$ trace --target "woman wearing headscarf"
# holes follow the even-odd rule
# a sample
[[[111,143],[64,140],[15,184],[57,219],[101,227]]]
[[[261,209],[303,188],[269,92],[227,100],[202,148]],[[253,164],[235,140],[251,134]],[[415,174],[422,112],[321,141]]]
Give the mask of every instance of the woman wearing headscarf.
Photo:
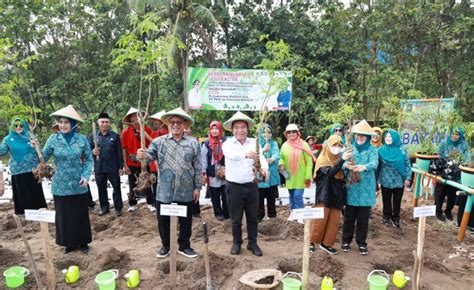
[[[59,132],[50,136],[47,141],[43,149],[43,154],[46,161],[53,155],[56,168],[56,172],[52,180],[51,190],[53,195],[56,213],[55,226],[56,224],[56,243],[65,247],[64,252],[68,253],[78,248],[86,255],[88,252],[88,245],[92,240],[91,229],[88,211],[88,206],[87,185],[92,172],[93,162],[91,150],[86,137],[76,132],[78,122],[84,121],[71,105],[55,112],[51,116],[58,118]]]
[[[316,162],[316,159],[312,153],[308,144],[301,139],[301,134],[296,124],[289,124],[286,128],[284,134],[287,140],[281,147],[279,166],[279,171],[285,176],[286,180],[285,185],[289,192],[290,206],[291,210],[305,207],[304,206],[303,195],[305,187],[308,187],[312,178],[312,173],[313,161]]]
[[[439,157],[452,160],[456,157],[462,163],[466,162],[471,160],[471,155],[469,149],[468,143],[466,142],[462,128],[458,127],[451,130],[449,136],[445,142],[441,143],[439,150]],[[454,207],[456,199],[456,188],[446,184],[437,183],[435,190],[436,216],[440,221],[445,221],[445,217],[451,221],[453,220],[452,211]],[[442,206],[446,196],[447,198],[447,203],[444,212],[444,217],[443,215]]]
[[[383,142],[382,137],[384,132],[381,128],[377,127],[373,127],[374,132],[375,130],[375,135],[371,136],[371,143],[372,147],[377,148],[381,147],[383,144]]]
[[[320,155],[317,160],[315,170],[316,192],[315,203],[316,207],[324,207],[324,218],[315,220],[313,224],[310,251],[314,253],[317,244],[323,250],[331,254],[337,254],[337,250],[333,248],[338,230],[341,217],[341,211],[344,205],[344,197],[346,194],[344,175],[342,168],[344,161],[349,159],[352,155],[352,152],[346,151],[341,155],[341,151],[343,146],[341,137],[332,134],[324,146]]]
[[[336,123],[332,125],[329,130],[329,134],[330,136],[335,135],[340,136],[342,140],[342,143],[345,144],[346,142],[346,141],[344,133],[344,127],[342,124]]]
[[[222,149],[222,145],[225,140],[223,136],[223,125],[218,121],[212,121],[209,127],[208,140],[203,143],[201,150],[201,162],[202,170],[206,177],[207,185],[209,188],[215,217],[219,220],[229,219],[229,215],[225,190],[225,180],[224,176],[225,166],[225,160]]]
[[[12,119],[9,130],[9,134],[5,137],[0,145],[0,157],[10,153],[9,165],[12,177],[12,185],[14,208],[15,214],[24,214],[24,209],[38,209],[47,207],[41,183],[39,184],[31,171],[40,163],[38,157],[30,143],[29,130],[28,123],[22,118],[16,117]]]
[[[376,149],[371,146],[370,141],[370,137],[375,133],[366,120],[363,120],[351,128],[354,136],[352,143],[354,165],[352,162],[347,162],[343,165],[348,170],[348,178],[352,181],[353,175],[360,174],[360,181],[347,186],[347,199],[344,211],[344,218],[342,240],[342,250],[346,252],[350,251],[350,245],[353,239],[354,231],[356,232],[356,241],[358,245],[360,255],[368,255],[367,238],[370,208],[375,204],[375,171],[378,165],[378,154]]]
[[[277,142],[273,139],[274,133],[273,129],[269,124],[264,124],[260,130],[259,139],[259,143],[269,167],[268,171],[269,175],[268,180],[259,182],[258,186],[259,196],[259,202],[258,219],[260,223],[265,216],[265,198],[267,201],[267,213],[269,218],[275,218],[277,214],[275,204],[275,200],[278,196],[278,186],[280,183],[280,177],[278,169],[278,165],[280,158],[280,153]]]
[[[382,191],[383,209],[383,216],[382,223],[385,224],[391,223],[396,228],[400,228],[400,211],[402,198],[404,190],[404,186],[409,186],[411,178],[411,166],[409,157],[406,151],[402,148],[402,144],[399,133],[393,129],[389,129],[383,134],[384,144],[378,151],[379,155],[379,171],[378,180],[381,186]]]

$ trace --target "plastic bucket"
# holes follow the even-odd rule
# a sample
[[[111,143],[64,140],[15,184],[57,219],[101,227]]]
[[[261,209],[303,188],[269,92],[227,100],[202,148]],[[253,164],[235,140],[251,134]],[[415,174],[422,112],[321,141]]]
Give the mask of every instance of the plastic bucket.
[[[423,171],[427,172],[429,171],[429,167],[431,162],[431,159],[424,159],[417,157],[416,160],[416,164],[419,169]]]
[[[474,175],[473,173],[462,170],[461,173],[461,183],[465,186],[472,188],[474,188]]]
[[[368,275],[367,280],[369,283],[369,290],[385,290],[388,288],[389,284],[389,277],[387,273],[385,271],[381,270],[374,270]],[[375,273],[380,273],[385,275],[383,276],[379,275],[375,275]]]
[[[300,274],[295,272],[287,272],[287,273],[283,275],[282,280],[281,280],[283,284],[283,290],[297,290],[301,289],[302,284],[301,280],[302,278]],[[293,278],[289,277],[285,277],[289,275],[296,275],[300,278],[298,279]]]
[[[28,275],[29,275],[29,270],[21,266],[15,266],[9,268],[3,272],[4,278],[5,276],[6,286],[10,288],[16,288],[22,286],[24,283],[24,277]]]
[[[99,273],[96,277],[95,281],[97,284],[99,289],[102,290],[114,290],[116,286],[116,281],[115,281],[118,276],[118,270],[110,270]]]

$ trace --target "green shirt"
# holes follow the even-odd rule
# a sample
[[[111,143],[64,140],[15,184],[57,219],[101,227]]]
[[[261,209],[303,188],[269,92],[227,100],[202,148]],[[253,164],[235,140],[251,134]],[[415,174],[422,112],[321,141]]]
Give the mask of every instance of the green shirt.
[[[312,180],[312,175],[313,161],[311,156],[303,150],[299,163],[298,169],[295,175],[286,180],[285,187],[288,189],[302,189],[306,188],[305,180]],[[290,160],[291,150],[293,150],[289,144],[284,143],[281,148],[279,165],[284,165],[285,169],[291,174],[290,169]],[[310,150],[309,144],[305,143],[304,147]]]

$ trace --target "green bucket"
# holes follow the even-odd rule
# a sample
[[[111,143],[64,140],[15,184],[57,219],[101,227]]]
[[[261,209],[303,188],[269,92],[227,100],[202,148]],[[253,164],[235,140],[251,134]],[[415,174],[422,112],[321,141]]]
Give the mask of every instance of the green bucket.
[[[465,186],[472,188],[474,188],[474,174],[470,172],[465,171],[461,169],[461,183]]]
[[[108,270],[98,274],[95,279],[95,281],[97,284],[99,289],[102,290],[114,290],[116,286],[116,281],[115,281],[118,276],[118,270]]]
[[[416,162],[418,169],[419,169],[423,171],[428,172],[431,161],[430,159],[423,159],[418,157],[416,158]]]
[[[302,284],[301,279],[302,281],[302,278],[300,274],[295,272],[287,272],[287,273],[283,275],[282,280],[281,280],[283,284],[283,290],[297,290],[301,289]],[[294,278],[289,277],[285,277],[289,275],[294,275],[299,277],[300,278],[299,280]]]
[[[22,286],[24,283],[25,276],[29,275],[29,270],[21,266],[15,266],[9,268],[3,272],[4,278],[5,276],[6,286],[9,288],[16,288]]]
[[[369,283],[369,290],[384,290],[388,289],[389,283],[389,277],[387,273],[385,271],[381,270],[374,270],[368,275],[367,280]],[[375,275],[375,273],[380,273],[385,275],[383,276],[379,275]]]

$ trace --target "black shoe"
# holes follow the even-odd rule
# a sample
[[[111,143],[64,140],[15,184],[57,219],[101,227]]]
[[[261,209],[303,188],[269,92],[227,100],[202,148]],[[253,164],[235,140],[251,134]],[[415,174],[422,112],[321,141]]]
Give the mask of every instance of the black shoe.
[[[251,251],[254,255],[258,256],[262,256],[263,254],[260,248],[259,247],[256,243],[251,244],[247,245],[247,249]]]
[[[190,247],[180,250],[178,250],[178,253],[186,257],[190,258],[194,258],[198,256],[197,253],[191,248]]]
[[[199,214],[192,214],[193,218],[195,218],[200,219],[201,217],[201,215]]]
[[[95,207],[95,203],[94,205],[90,205],[88,206],[88,210],[90,213],[94,211]]]
[[[312,243],[311,243],[309,249],[309,251],[310,253],[314,253],[316,250],[316,246]]]
[[[446,220],[442,213],[438,213],[437,212],[436,217],[439,221],[445,222]]]
[[[87,254],[89,252],[89,248],[88,245],[84,245],[80,247],[80,249],[83,254]]]
[[[233,244],[231,250],[231,255],[238,255],[240,254],[241,246],[240,244]]]
[[[373,219],[374,217],[372,211],[372,209],[369,213],[369,219]]]
[[[361,246],[359,246],[359,251],[360,255],[364,255],[362,256],[368,255],[368,251],[367,247]]]
[[[390,220],[387,218],[382,218],[382,219],[381,223],[384,224],[389,224]]]
[[[453,216],[451,212],[445,211],[444,212],[444,213],[446,217],[449,221],[453,221]]]
[[[325,251],[330,254],[334,255],[338,253],[338,252],[335,248],[328,246],[326,246],[322,244],[320,244],[320,249],[324,250]]]
[[[111,211],[107,208],[102,208],[99,213],[99,216],[102,216],[107,214]]]
[[[216,219],[220,221],[223,221],[224,219],[224,217],[222,216],[216,216]]]
[[[73,251],[75,249],[72,247],[65,247],[64,250],[65,255],[66,254]]]
[[[117,217],[118,217],[122,216],[123,212],[121,208],[120,210],[115,210],[115,213]]]
[[[398,229],[400,228],[400,224],[399,221],[396,221],[392,219],[391,222],[392,226]]]
[[[341,247],[341,249],[345,252],[349,252],[351,248],[349,243],[343,243]]]
[[[163,246],[156,255],[156,257],[160,258],[164,258],[168,256],[169,255],[169,251],[170,251],[169,247],[165,247]]]

